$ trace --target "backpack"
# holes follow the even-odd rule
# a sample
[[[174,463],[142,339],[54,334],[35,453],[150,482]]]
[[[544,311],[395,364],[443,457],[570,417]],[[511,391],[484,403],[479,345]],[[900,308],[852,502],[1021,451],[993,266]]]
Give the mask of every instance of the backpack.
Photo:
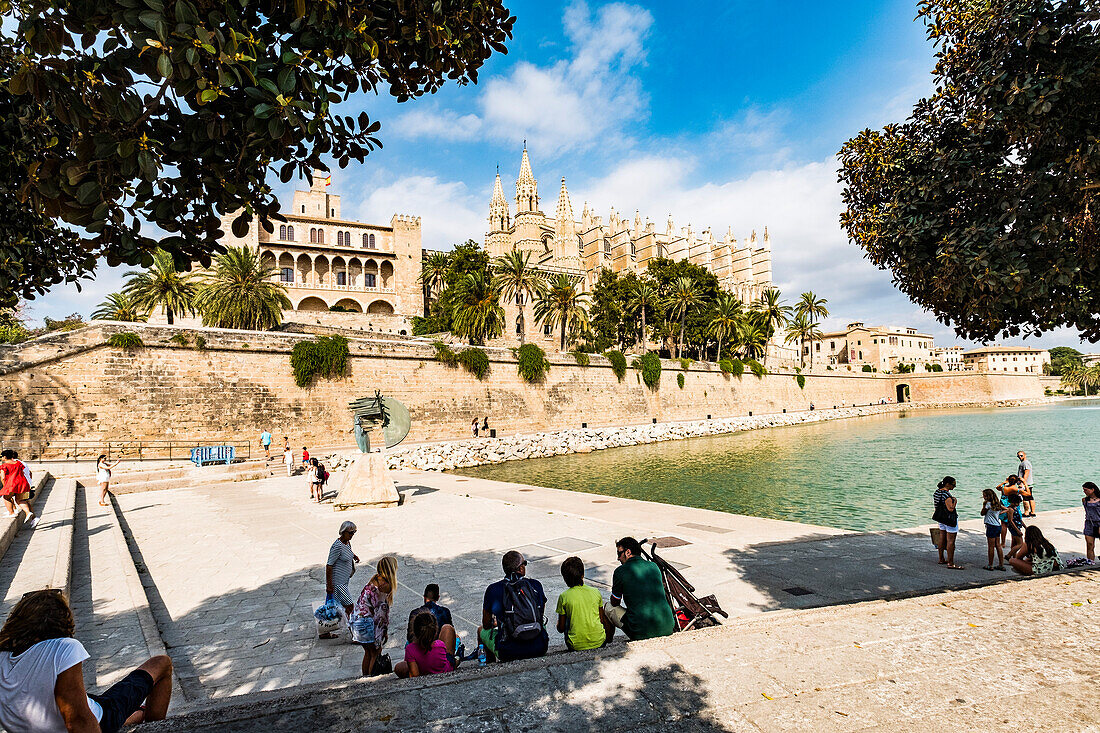
[[[544,608],[538,594],[530,580],[522,576],[510,576],[503,581],[503,617],[501,621],[501,628],[505,639],[511,641],[529,641],[537,638],[543,633],[544,621]]]

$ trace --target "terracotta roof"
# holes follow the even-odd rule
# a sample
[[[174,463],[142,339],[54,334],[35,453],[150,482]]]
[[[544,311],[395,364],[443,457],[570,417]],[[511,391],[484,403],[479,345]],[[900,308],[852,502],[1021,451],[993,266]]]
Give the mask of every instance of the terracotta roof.
[[[986,354],[1001,353],[1033,353],[1037,354],[1046,351],[1046,349],[1041,349],[1028,347],[1008,346],[984,346],[964,352],[964,356],[977,356]]]

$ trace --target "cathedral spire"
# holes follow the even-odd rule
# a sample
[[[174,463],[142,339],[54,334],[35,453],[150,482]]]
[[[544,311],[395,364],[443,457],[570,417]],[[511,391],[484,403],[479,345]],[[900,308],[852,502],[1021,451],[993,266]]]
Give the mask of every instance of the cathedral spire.
[[[498,168],[495,180],[493,193],[490,205],[490,212],[489,217],[490,227],[490,231],[494,232],[503,231],[507,228],[509,221],[509,217],[508,204],[505,198]]]
[[[533,175],[527,149],[524,142],[519,177],[516,183],[516,199],[517,215],[526,212],[533,212],[538,210],[538,202],[537,182]]]
[[[556,207],[556,216],[558,231],[562,232],[563,224],[568,224],[569,228],[573,229],[574,215],[564,176],[561,180],[561,185],[558,199]]]

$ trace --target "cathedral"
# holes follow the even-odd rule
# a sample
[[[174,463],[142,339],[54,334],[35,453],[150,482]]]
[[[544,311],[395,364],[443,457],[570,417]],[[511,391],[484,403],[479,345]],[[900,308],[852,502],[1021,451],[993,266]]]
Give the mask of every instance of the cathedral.
[[[654,223],[635,214],[632,222],[622,217],[612,208],[606,223],[585,204],[578,222],[563,177],[553,217],[541,212],[538,188],[525,144],[516,185],[514,217],[510,212],[498,171],[489,208],[489,229],[485,238],[486,252],[494,258],[513,250],[530,251],[540,270],[552,273],[564,273],[584,284],[584,290],[591,291],[602,269],[642,274],[651,260],[658,258],[689,261],[714,273],[723,288],[735,294],[746,304],[758,298],[772,283],[770,242],[766,227],[759,243],[755,231],[740,245],[730,230],[718,241],[709,227],[696,234],[690,225],[677,230],[670,215],[664,230],[659,232]]]

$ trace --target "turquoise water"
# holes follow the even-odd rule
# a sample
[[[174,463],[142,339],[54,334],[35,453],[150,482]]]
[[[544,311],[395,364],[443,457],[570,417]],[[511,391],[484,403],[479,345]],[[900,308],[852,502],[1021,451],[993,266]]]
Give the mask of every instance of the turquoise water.
[[[957,480],[960,518],[980,517],[982,488],[992,488],[1017,469],[1016,450],[1025,450],[1033,464],[1038,511],[1079,506],[1082,481],[1100,481],[1100,402],[1081,400],[1042,406],[1008,409],[926,410],[604,450],[591,453],[504,463],[457,471],[476,477],[654,501],[857,530],[904,528],[931,522],[931,495],[939,478],[952,474]]]

